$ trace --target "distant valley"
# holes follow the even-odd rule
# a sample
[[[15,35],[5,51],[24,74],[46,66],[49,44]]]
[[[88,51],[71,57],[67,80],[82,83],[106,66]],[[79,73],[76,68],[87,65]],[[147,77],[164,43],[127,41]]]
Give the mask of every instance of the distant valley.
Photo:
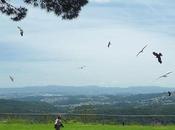
[[[0,94],[1,99],[0,102],[0,113],[9,112],[15,112],[19,113],[23,112],[40,113],[48,112],[75,113],[104,114],[102,113],[111,114],[175,114],[174,110],[175,108],[175,95],[173,92],[172,96],[168,96],[167,91],[173,91],[173,88],[149,87],[143,87],[121,88],[93,87],[92,86],[88,87],[71,87],[50,86],[46,87],[41,87],[15,88],[13,89],[9,88],[5,89],[1,89]],[[13,109],[17,107],[19,109]],[[24,108],[21,106],[25,106]]]

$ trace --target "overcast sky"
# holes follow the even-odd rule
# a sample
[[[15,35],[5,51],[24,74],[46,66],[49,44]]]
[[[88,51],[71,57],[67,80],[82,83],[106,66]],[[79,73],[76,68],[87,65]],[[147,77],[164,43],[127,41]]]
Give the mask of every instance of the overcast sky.
[[[0,87],[11,87],[53,85],[71,85],[76,86],[93,85],[118,87],[141,86],[151,86],[174,87],[175,83],[175,73],[173,73],[167,78],[159,80],[155,79],[165,73],[171,71],[175,71],[175,17],[175,1],[173,0],[119,0],[91,0],[89,4],[83,8],[78,18],[70,21],[66,21],[52,14],[49,14],[42,10],[28,6],[29,10],[26,18],[20,22],[12,22],[6,15],[1,15],[0,22]],[[163,64],[160,65],[152,54],[153,51],[162,52],[163,56]],[[20,37],[17,27],[18,25],[24,29],[24,37]],[[143,54],[138,57],[136,55],[147,43],[148,45]],[[9,75],[13,76],[16,79],[14,83],[10,82]],[[110,40],[112,44],[111,47],[107,49],[107,45]],[[85,65],[88,66],[83,70],[78,68]]]

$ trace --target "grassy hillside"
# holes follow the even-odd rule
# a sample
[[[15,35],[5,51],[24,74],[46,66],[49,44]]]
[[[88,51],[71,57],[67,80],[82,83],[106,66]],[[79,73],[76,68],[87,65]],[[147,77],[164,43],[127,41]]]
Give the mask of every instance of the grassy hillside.
[[[175,130],[175,126],[137,126],[139,125],[126,126],[122,127],[124,126],[114,125],[91,125],[75,124],[65,124],[65,127],[61,129],[64,130]],[[54,124],[0,124],[0,130],[54,130],[53,125]]]

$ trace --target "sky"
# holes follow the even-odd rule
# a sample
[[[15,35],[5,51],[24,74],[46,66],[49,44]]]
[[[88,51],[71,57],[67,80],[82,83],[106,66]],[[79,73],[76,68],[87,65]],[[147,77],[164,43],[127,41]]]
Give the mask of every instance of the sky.
[[[175,0],[115,0],[90,0],[88,5],[84,6],[78,18],[73,20],[63,20],[51,13],[47,13],[43,10],[29,6],[26,6],[29,10],[26,18],[19,22],[13,22],[6,16],[1,14],[0,23],[0,88],[9,87],[42,86],[51,85],[82,86],[92,85],[110,87],[150,86],[174,87],[175,83],[175,59],[174,61],[175,51]],[[162,53],[163,64],[159,64],[156,59],[152,54],[153,51]],[[170,71],[174,71],[169,77],[158,80],[156,80],[159,76]],[[143,54],[138,57],[136,55],[147,43],[148,45]],[[20,37],[17,27],[18,26],[22,27],[24,31],[24,36]],[[10,82],[9,75],[13,76],[16,79],[14,83]],[[107,45],[110,40],[111,44],[111,47],[107,49]],[[83,70],[79,69],[83,65],[87,66]]]

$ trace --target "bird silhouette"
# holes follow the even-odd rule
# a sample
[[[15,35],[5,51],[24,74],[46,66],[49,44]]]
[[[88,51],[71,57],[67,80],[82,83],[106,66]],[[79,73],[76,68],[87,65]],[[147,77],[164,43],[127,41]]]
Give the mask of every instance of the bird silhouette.
[[[11,76],[9,76],[10,80],[13,82],[14,82],[14,78]]]
[[[153,55],[157,58],[159,63],[162,64],[162,60],[161,57],[163,56],[162,53],[159,53],[153,52]]]
[[[24,32],[22,28],[18,26],[16,27],[19,29],[21,37],[22,36],[24,35]]]
[[[135,55],[138,56],[142,53],[143,53],[143,52],[148,45],[147,43],[147,45],[143,47],[141,51],[137,53],[139,54]]]
[[[168,96],[171,96],[172,93],[169,91],[168,92]]]
[[[169,72],[159,77],[158,79],[165,78],[167,78],[169,74],[173,73],[174,72]]]
[[[109,48],[111,45],[111,43],[110,40],[107,46]]]
[[[87,66],[84,65],[84,66],[79,67],[79,69],[83,69]]]

